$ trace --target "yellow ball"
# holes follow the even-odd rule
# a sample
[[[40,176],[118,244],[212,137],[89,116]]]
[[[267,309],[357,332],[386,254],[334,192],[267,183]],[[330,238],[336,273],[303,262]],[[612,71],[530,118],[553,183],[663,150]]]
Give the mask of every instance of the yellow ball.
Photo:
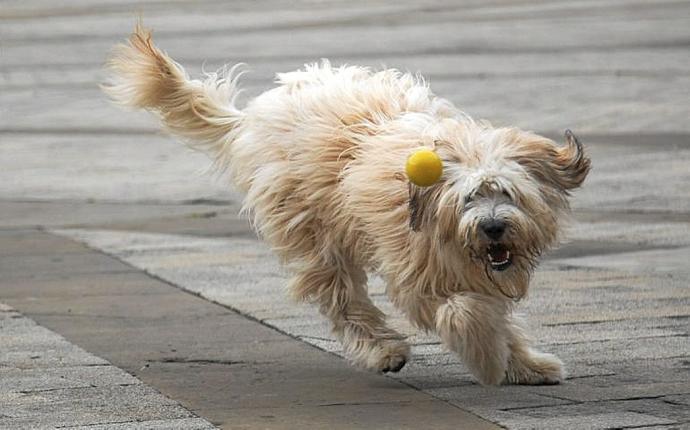
[[[441,178],[443,170],[442,162],[439,156],[433,151],[429,149],[419,149],[409,156],[406,165],[406,172],[409,179],[413,184],[422,187],[427,187],[433,185]]]

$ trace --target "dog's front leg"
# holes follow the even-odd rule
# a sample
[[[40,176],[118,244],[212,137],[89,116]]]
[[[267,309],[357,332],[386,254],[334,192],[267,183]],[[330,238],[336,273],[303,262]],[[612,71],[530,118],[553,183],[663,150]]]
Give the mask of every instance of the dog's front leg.
[[[561,383],[565,375],[562,362],[555,356],[551,354],[539,352],[531,348],[531,342],[524,330],[521,322],[516,317],[512,317],[508,326],[509,334],[509,343],[510,355],[506,375],[506,382],[513,384],[540,385],[548,385]]]
[[[343,267],[318,266],[304,268],[294,277],[290,285],[291,292],[298,298],[318,304],[321,313],[332,321],[334,334],[342,343],[346,354],[356,365],[379,372],[398,371],[403,367],[409,358],[410,348],[404,337],[386,325],[385,316],[371,301],[366,290],[366,275],[363,270],[351,266]]]
[[[488,385],[498,385],[504,380],[510,356],[508,322],[507,317],[509,310],[505,300],[476,293],[467,292],[453,295],[436,310],[436,331],[447,346],[453,351],[457,353],[480,383]]]

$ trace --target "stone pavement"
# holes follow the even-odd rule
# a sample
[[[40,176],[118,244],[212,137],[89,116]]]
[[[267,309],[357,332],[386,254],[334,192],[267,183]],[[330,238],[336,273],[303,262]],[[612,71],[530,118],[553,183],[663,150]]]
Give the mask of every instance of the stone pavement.
[[[574,0],[555,2],[497,0],[349,1],[201,1],[72,0],[68,2],[9,0],[0,5],[0,299],[0,407],[0,428],[53,428],[63,426],[98,428],[469,428],[544,428],[690,428],[690,384],[689,380],[690,252],[690,101],[690,1]],[[531,295],[521,308],[541,348],[561,355],[571,375],[560,387],[486,387],[477,386],[457,360],[443,351],[436,338],[414,332],[386,303],[380,281],[372,280],[372,295],[414,344],[415,359],[398,376],[386,377],[353,370],[338,356],[341,352],[313,308],[288,304],[282,293],[284,274],[236,213],[240,201],[223,180],[202,174],[209,162],[156,132],[156,123],[144,114],[122,112],[109,105],[96,87],[107,49],[126,35],[140,11],[161,45],[193,72],[212,70],[226,62],[247,61],[252,71],[243,81],[246,98],[268,87],[273,72],[290,70],[321,57],[377,67],[382,64],[424,73],[434,89],[476,116],[560,136],[566,127],[578,131],[592,154],[594,171],[574,200],[575,219],[568,244],[546,257],[535,278]]]
[[[99,428],[93,424],[108,423],[108,428],[212,429],[216,428],[206,421],[197,417],[174,401],[164,396],[126,372],[70,343],[57,334],[39,326],[10,307],[0,304],[0,406],[0,429],[41,428],[90,429]]]
[[[493,425],[455,406],[392,379],[355,370],[344,361],[238,313],[189,294],[164,281],[98,251],[44,231],[12,229],[0,232],[0,249],[10,251],[0,257],[0,299],[20,310],[42,325],[62,334],[64,339],[6,307],[1,328],[0,383],[0,428],[162,428],[196,429],[221,427],[234,429],[255,428],[291,429],[299,427],[415,429],[422,422],[437,421],[437,428],[456,428],[457,422],[476,429],[494,429]],[[79,345],[98,356],[90,355],[70,342]]]

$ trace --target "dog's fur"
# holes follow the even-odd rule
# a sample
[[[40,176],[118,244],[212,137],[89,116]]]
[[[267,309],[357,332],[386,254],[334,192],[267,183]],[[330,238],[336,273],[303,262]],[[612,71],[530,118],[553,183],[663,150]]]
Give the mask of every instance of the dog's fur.
[[[358,365],[378,371],[398,371],[409,358],[410,348],[401,335],[386,325],[384,314],[372,303],[367,294],[367,272],[377,272],[387,281],[389,298],[419,329],[435,330],[450,349],[457,352],[482,384],[518,383],[527,384],[559,383],[563,377],[562,363],[555,356],[534,351],[512,311],[514,302],[526,295],[530,275],[540,253],[557,242],[560,227],[569,210],[568,192],[582,184],[591,164],[574,136],[568,132],[566,146],[516,128],[494,128],[487,123],[474,121],[445,100],[434,96],[420,78],[393,70],[374,72],[362,67],[333,67],[327,62],[306,66],[303,70],[277,75],[278,86],[256,97],[242,111],[232,103],[237,90],[233,73],[211,74],[205,81],[190,80],[182,67],[153,45],[150,33],[139,25],[127,44],[119,45],[108,62],[111,78],[104,88],[117,103],[154,112],[169,131],[185,139],[191,146],[207,151],[221,169],[228,169],[237,187],[246,193],[245,207],[257,230],[295,274],[288,287],[295,298],[315,303],[330,321],[348,356]],[[432,147],[445,163],[441,181],[426,189],[411,185],[403,170],[408,156],[419,147]],[[488,221],[499,221],[506,231],[491,238],[486,227]],[[508,262],[497,264],[491,256]]]

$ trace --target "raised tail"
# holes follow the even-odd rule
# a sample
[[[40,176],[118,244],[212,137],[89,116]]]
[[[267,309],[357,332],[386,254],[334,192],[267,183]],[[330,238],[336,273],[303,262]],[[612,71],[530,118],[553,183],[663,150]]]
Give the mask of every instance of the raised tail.
[[[183,138],[189,146],[206,151],[210,156],[218,161],[228,154],[224,147],[233,140],[234,134],[243,117],[242,112],[234,107],[233,101],[237,93],[236,79],[231,68],[228,73],[208,74],[204,81],[190,79],[182,67],[153,44],[151,32],[138,23],[128,42],[116,46],[106,65],[110,77],[101,88],[117,103],[128,107],[148,110],[158,115],[164,127],[173,134]]]

